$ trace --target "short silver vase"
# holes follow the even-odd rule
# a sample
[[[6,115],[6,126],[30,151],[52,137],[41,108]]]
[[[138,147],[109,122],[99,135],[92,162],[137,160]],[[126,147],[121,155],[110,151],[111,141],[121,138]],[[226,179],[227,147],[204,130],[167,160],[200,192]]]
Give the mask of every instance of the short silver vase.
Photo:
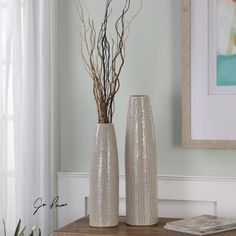
[[[131,96],[129,100],[128,113],[127,117],[126,130],[125,157],[126,188],[126,220],[127,224],[141,226],[153,225],[158,223],[157,196],[157,172],[156,145],[152,113],[149,96],[141,95],[139,96]]]
[[[95,139],[91,164],[90,175],[90,226],[97,227],[113,227],[118,225],[119,203],[119,180],[118,159],[117,146],[115,132],[113,124],[108,123],[104,124],[98,124],[97,127]]]

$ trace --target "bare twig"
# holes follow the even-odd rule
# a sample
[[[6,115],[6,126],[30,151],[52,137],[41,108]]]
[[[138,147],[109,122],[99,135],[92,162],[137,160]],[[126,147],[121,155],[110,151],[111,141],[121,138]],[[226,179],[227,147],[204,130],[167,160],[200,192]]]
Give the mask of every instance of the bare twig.
[[[112,120],[115,109],[114,98],[120,87],[120,82],[119,78],[124,65],[125,53],[125,42],[127,37],[126,33],[129,29],[131,23],[141,10],[143,0],[141,0],[140,7],[133,17],[129,20],[126,19],[130,6],[131,0],[124,0],[124,5],[121,11],[121,14],[115,22],[115,28],[116,40],[108,33],[108,22],[112,13],[112,9],[111,5],[113,0],[106,0],[104,17],[98,31],[96,31],[94,22],[90,17],[87,9],[83,1],[84,0],[74,0],[75,2],[76,8],[79,14],[81,23],[80,38],[81,42],[80,50],[85,68],[89,74],[93,81],[93,92],[96,103],[98,115],[98,123],[112,123]]]

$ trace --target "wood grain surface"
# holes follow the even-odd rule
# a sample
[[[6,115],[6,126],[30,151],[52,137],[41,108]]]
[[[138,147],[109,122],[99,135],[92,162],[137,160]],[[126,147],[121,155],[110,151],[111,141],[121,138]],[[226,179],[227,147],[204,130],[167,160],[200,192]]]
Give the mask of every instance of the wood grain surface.
[[[97,228],[89,226],[89,218],[85,217],[74,222],[54,232],[53,236],[115,236],[119,235],[126,236],[186,236],[191,234],[188,234],[177,232],[166,230],[162,227],[166,224],[165,223],[176,219],[160,218],[158,225],[144,227],[138,226],[140,227],[134,226],[128,226],[125,222],[125,217],[119,217],[119,222],[120,222],[119,226],[112,228]],[[214,236],[236,236],[236,230],[225,232],[224,233],[212,234]]]

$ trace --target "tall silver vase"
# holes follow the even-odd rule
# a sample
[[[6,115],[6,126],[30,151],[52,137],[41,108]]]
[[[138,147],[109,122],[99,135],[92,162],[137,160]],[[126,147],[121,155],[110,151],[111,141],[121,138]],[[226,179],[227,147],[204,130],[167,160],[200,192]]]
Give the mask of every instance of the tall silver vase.
[[[90,226],[99,227],[112,227],[118,225],[119,203],[119,180],[118,159],[117,146],[115,133],[113,124],[98,124],[97,127],[95,140],[93,149],[93,153],[92,157],[90,175]]]
[[[157,186],[156,145],[153,120],[149,97],[143,95],[141,96],[131,96],[129,100],[128,115],[127,117],[126,132],[125,161],[126,183],[126,220],[128,225],[153,225],[158,222],[157,201]]]

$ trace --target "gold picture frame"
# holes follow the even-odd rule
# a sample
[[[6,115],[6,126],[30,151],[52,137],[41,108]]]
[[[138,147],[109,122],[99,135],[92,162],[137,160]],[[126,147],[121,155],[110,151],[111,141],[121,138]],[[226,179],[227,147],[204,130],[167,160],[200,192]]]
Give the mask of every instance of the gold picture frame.
[[[191,39],[191,0],[182,0],[182,48],[183,70],[182,96],[182,143],[183,147],[188,148],[236,148],[236,140],[210,140],[192,139],[191,132]]]

